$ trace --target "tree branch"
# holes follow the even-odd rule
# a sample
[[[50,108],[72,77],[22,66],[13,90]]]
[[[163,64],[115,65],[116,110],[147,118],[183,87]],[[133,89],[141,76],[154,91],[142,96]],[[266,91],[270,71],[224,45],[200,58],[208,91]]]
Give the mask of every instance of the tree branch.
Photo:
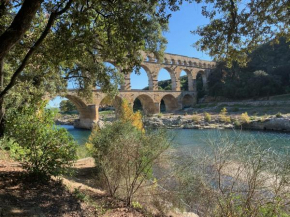
[[[33,54],[36,50],[41,44],[44,40],[48,34],[56,19],[56,18],[65,12],[69,9],[71,5],[73,0],[69,0],[69,1],[63,9],[59,11],[53,12],[52,12],[50,16],[47,24],[45,29],[44,30],[41,35],[36,42],[30,49],[24,58],[21,64],[18,68],[14,73],[11,78],[9,83],[5,88],[0,94],[0,99],[13,87],[15,83],[17,78],[22,71],[25,67],[28,61]]]
[[[11,24],[8,28],[0,37],[0,61],[3,60],[6,55],[13,46],[19,41],[30,26],[31,24],[32,19],[34,18],[37,11],[40,7],[43,0],[25,0],[22,6]]]

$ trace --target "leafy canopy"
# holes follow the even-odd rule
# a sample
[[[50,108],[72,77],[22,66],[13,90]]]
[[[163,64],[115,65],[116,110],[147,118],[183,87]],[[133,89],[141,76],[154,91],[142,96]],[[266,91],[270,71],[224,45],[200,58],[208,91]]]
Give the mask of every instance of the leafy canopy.
[[[58,129],[54,124],[53,112],[50,110],[45,110],[43,104],[40,107],[38,106],[23,107],[22,109],[10,109],[7,115],[5,135],[14,142],[9,146],[11,155],[22,163],[25,169],[37,178],[48,178],[52,175],[59,175],[68,172],[68,166],[71,165],[73,160],[75,160],[76,146],[75,142],[71,135],[63,128]]]
[[[283,36],[290,40],[290,34],[289,30],[290,26],[290,2],[287,0],[254,0],[250,1],[240,0],[196,0],[198,3],[203,2],[207,5],[202,7],[202,14],[206,17],[210,19],[210,23],[204,26],[200,26],[196,30],[192,32],[201,36],[201,39],[196,42],[195,45],[199,50],[206,51],[217,60],[222,60],[227,62],[228,66],[231,66],[232,62],[236,61],[241,65],[245,65],[249,60],[249,56],[246,56],[262,43],[271,41],[278,42],[279,37]]]
[[[161,0],[135,1],[107,0],[103,1],[89,0],[44,1],[38,0],[25,1],[13,2],[5,1],[0,3],[0,78],[4,79],[0,94],[0,99],[7,95],[12,88],[13,90],[9,98],[16,92],[22,91],[18,88],[30,88],[30,93],[48,92],[52,93],[65,91],[67,87],[67,82],[71,81],[86,96],[90,94],[92,88],[99,86],[108,91],[114,91],[122,79],[122,74],[130,72],[141,64],[140,51],[152,52],[161,58],[164,50],[166,41],[161,32],[167,31],[167,26],[170,15],[168,11],[174,11],[179,9],[178,5],[183,2],[178,0],[169,1]],[[121,73],[105,66],[104,61],[113,62]],[[36,85],[37,89],[33,89]]]

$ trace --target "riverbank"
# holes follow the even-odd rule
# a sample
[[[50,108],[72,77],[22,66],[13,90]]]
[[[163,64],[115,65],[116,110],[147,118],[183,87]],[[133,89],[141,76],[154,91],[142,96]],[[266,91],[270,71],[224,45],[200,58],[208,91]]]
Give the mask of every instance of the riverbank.
[[[73,167],[74,172],[72,176],[58,177],[54,177],[47,183],[36,182],[32,180],[25,178],[26,172],[22,168],[20,163],[13,161],[5,151],[0,150],[0,216],[18,217],[42,216],[53,217],[57,216],[68,217],[73,216],[77,217],[86,216],[95,216],[112,217],[121,216],[134,217],[157,216],[188,217],[199,217],[193,213],[183,213],[172,207],[168,213],[162,215],[157,209],[152,206],[141,205],[134,207],[126,206],[124,201],[119,200],[110,196],[98,186],[94,162],[94,158],[86,158],[78,160]]]
[[[244,112],[244,115],[227,115],[203,113],[189,115],[189,114],[180,115],[168,114],[158,114],[151,117],[144,117],[144,126],[152,128],[183,129],[235,129],[258,130],[262,130],[282,132],[290,132],[290,115],[275,115],[253,116],[247,116]],[[54,122],[58,125],[73,125],[76,117],[67,116],[63,116]],[[99,128],[103,128],[106,124],[110,124],[114,119],[113,114],[112,117],[101,118],[96,124]]]
[[[273,116],[259,117],[242,115],[211,115],[207,113],[208,117],[204,114],[192,115],[176,116],[168,115],[152,117],[146,118],[144,122],[145,126],[153,128],[186,129],[233,129],[260,130],[264,130],[286,132],[290,132],[290,116]]]

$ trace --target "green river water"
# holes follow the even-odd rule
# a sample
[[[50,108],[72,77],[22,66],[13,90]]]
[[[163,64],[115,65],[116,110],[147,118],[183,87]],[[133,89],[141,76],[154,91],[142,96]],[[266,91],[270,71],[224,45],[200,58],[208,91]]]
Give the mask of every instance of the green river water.
[[[290,133],[284,133],[264,131],[244,131],[224,130],[208,129],[204,130],[192,129],[169,129],[168,132],[172,140],[172,144],[180,149],[188,150],[205,149],[209,146],[210,142],[217,141],[229,137],[232,141],[236,139],[244,141],[245,144],[248,141],[254,141],[258,144],[263,145],[263,148],[271,148],[275,150],[279,150],[283,147],[290,147]],[[69,133],[71,133],[75,140],[81,145],[85,144],[90,134],[89,130],[76,129],[72,126],[68,125],[60,125],[67,129]]]

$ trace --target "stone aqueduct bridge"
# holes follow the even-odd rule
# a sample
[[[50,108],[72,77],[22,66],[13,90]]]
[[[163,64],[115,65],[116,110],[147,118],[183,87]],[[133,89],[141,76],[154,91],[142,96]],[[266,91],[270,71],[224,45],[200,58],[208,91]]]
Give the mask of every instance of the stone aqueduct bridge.
[[[141,66],[147,72],[149,86],[149,90],[132,90],[130,83],[130,74],[125,75],[125,80],[113,102],[113,106],[115,107],[117,114],[122,99],[126,99],[133,108],[134,102],[137,98],[141,101],[144,114],[155,114],[160,112],[160,106],[162,99],[163,101],[167,112],[171,112],[196,104],[196,77],[198,73],[201,73],[204,86],[206,88],[207,78],[211,69],[215,67],[215,62],[201,60],[196,58],[192,58],[173,54],[165,54],[163,63],[158,63],[153,55],[143,55],[144,60]],[[90,129],[99,118],[98,111],[100,106],[107,95],[100,90],[93,90],[93,97],[91,102],[89,103],[75,95],[75,91],[71,90],[66,94],[64,96],[73,102],[76,106],[80,115],[79,120],[75,122],[75,127]],[[169,72],[171,79],[172,90],[168,91],[158,90],[158,81],[157,79],[159,71],[163,68]],[[180,86],[180,75],[182,71],[186,72],[188,79],[188,91],[181,91]]]

